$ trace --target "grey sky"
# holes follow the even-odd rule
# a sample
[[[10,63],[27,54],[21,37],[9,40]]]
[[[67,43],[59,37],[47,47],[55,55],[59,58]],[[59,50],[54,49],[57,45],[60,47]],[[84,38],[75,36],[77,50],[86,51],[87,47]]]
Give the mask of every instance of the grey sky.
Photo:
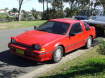
[[[38,3],[38,0],[24,0],[24,2],[22,8],[23,9],[27,10],[31,10],[33,8],[39,11],[42,11],[42,6],[43,8],[42,4]],[[18,8],[18,0],[0,0],[0,9],[9,8],[10,9],[14,8]]]

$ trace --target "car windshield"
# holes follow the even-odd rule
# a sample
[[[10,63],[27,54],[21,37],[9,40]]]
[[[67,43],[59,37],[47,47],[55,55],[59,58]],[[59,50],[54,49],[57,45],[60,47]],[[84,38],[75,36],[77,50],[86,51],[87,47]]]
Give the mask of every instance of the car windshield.
[[[64,35],[67,31],[70,25],[71,24],[61,22],[49,21],[47,22],[42,25],[38,27],[40,28],[37,28],[37,30],[51,33],[60,34]]]

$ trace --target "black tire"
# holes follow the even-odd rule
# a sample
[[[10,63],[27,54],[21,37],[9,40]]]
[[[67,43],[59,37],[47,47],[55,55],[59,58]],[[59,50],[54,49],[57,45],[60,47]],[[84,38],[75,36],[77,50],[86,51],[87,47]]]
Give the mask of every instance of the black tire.
[[[53,54],[53,58],[52,59],[54,63],[57,63],[62,59],[63,55],[63,48],[60,46],[58,46],[54,52]],[[57,53],[58,53],[58,54],[57,55]]]
[[[89,49],[92,45],[92,37],[90,36],[87,40],[85,47],[87,49]]]

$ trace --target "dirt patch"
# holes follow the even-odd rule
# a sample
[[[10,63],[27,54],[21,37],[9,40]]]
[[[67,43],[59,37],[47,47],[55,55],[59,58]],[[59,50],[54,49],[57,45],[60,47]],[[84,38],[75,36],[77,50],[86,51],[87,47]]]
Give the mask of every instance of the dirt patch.
[[[8,27],[4,26],[0,26],[0,29],[6,29]]]

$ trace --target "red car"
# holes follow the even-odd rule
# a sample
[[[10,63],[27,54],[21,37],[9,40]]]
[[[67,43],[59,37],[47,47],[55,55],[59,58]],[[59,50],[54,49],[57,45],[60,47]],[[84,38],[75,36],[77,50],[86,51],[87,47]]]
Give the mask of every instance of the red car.
[[[23,33],[15,37],[13,37],[11,38],[11,42],[9,44],[10,52],[11,52],[16,55],[29,59],[34,60],[40,62],[49,60],[53,60],[55,62],[59,62],[64,54],[81,47],[85,46],[86,48],[90,48],[93,40],[94,39],[96,35],[95,32],[95,28],[89,25],[82,21],[69,19],[52,19],[48,21],[47,22],[40,26],[36,29],[29,31]]]

